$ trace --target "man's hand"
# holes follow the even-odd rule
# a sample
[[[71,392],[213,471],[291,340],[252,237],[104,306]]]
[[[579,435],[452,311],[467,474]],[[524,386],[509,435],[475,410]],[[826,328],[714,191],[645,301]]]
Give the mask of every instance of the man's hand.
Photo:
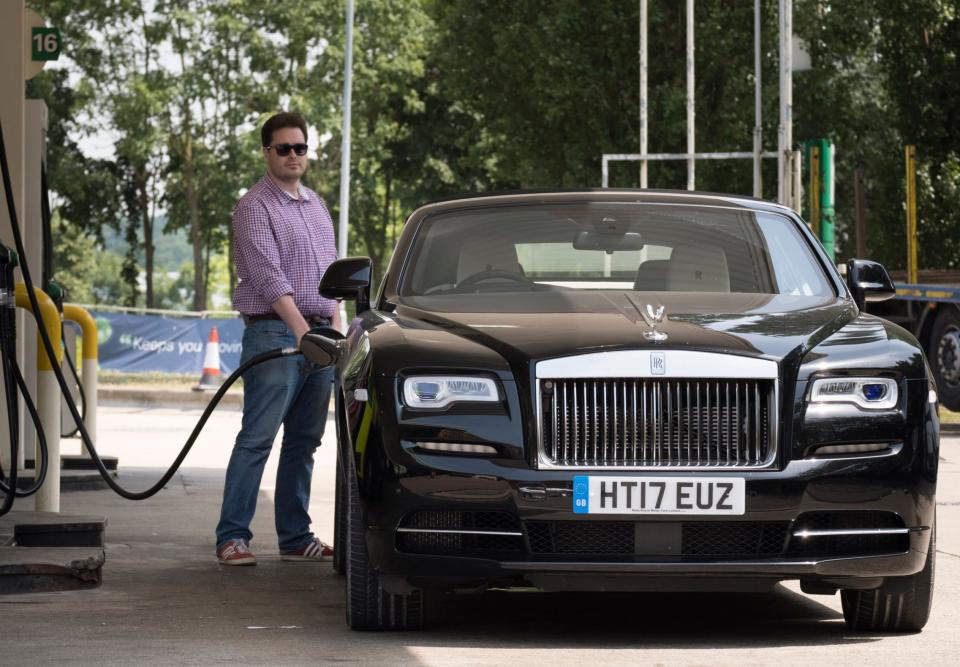
[[[308,324],[296,306],[296,305],[291,295],[283,295],[271,304],[272,308],[281,318],[295,336],[298,346],[304,334],[308,332],[310,328]]]

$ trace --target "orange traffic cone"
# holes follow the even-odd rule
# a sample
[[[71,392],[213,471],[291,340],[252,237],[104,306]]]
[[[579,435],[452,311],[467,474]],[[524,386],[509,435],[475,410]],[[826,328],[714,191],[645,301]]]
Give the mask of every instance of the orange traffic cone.
[[[220,376],[219,345],[219,341],[218,332],[216,327],[212,327],[209,336],[205,349],[203,370],[198,385],[193,387],[193,391],[206,391],[218,389],[221,383]]]

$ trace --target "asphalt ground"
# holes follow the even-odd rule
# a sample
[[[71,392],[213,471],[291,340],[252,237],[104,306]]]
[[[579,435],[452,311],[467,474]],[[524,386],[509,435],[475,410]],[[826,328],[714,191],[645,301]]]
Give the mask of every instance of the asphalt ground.
[[[269,460],[253,530],[259,564],[253,568],[225,568],[215,562],[213,529],[218,517],[224,469],[240,418],[238,410],[217,410],[182,469],[163,492],[148,501],[128,502],[106,490],[68,492],[62,496],[62,512],[107,515],[107,556],[102,587],[93,590],[0,597],[0,664],[306,664],[357,663],[437,665],[502,664],[597,665],[616,664],[818,664],[925,665],[956,664],[960,651],[960,636],[955,627],[960,607],[960,436],[944,436],[940,472],[936,589],[932,619],[921,634],[889,635],[850,632],[843,623],[839,596],[806,596],[791,582],[768,594],[583,594],[491,593],[447,598],[430,629],[417,633],[351,633],[344,624],[344,579],[333,573],[330,564],[280,562],[273,529],[272,494],[276,451]],[[147,488],[173,458],[199,415],[199,410],[101,406],[99,438],[101,452],[119,457],[121,483],[135,489]],[[326,540],[332,539],[334,446],[332,423],[317,456],[311,508],[315,531]],[[63,440],[64,453],[78,452],[77,440]]]

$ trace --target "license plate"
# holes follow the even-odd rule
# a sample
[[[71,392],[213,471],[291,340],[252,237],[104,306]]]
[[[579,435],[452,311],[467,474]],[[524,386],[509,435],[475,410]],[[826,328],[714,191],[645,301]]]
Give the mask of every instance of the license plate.
[[[581,475],[574,477],[573,509],[575,513],[590,514],[687,514],[710,515],[741,515],[745,513],[745,482],[744,478],[647,477],[596,476]]]

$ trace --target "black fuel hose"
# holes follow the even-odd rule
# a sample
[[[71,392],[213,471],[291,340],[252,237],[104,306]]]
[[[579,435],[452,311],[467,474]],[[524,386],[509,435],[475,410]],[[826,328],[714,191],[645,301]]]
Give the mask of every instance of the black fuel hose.
[[[5,496],[0,508],[0,517],[11,511],[16,494],[19,452],[19,427],[17,413],[17,406],[15,389],[11,385],[12,376],[10,360],[7,351],[8,346],[5,341],[2,347],[2,370],[5,386],[5,396],[10,440],[11,466],[9,481],[10,486],[5,489]]]
[[[49,459],[47,442],[38,411],[29,392],[15,357],[11,359],[17,385],[25,400],[25,404],[34,424],[38,440],[39,461],[35,461],[36,478],[34,484],[26,490],[16,492],[17,497],[26,497],[34,494],[40,489],[47,475]]]
[[[35,427],[38,439],[39,461],[35,462],[35,481],[28,489],[15,491],[16,497],[29,497],[38,491],[45,480],[48,468],[48,447],[38,412],[26,385],[15,356],[15,350],[8,350],[6,344],[3,348],[4,364],[9,359],[16,385],[24,397],[26,406]],[[11,471],[10,485],[5,484],[6,478],[0,469],[0,491],[9,495],[11,488],[16,488],[16,482],[15,471]],[[16,411],[16,394],[12,393],[12,398],[8,397],[8,410],[12,408]],[[8,379],[5,383],[5,389],[8,394],[15,391],[8,383]],[[13,425],[17,423],[17,416],[14,411]],[[16,460],[12,458],[12,468],[16,468]],[[5,513],[0,510],[0,515]]]
[[[156,484],[145,490],[136,492],[123,488],[114,480],[97,452],[70,392],[61,368],[56,364],[51,364],[67,406],[78,427],[83,444],[107,485],[120,496],[132,500],[147,499],[163,489],[176,472],[189,452],[207,420],[229,387],[249,368],[273,359],[300,354],[299,348],[278,348],[252,358],[232,373],[214,395],[174,462]],[[2,129],[0,123],[0,165],[7,205],[17,252],[23,260],[20,266],[25,282],[28,286],[33,284],[30,274],[17,217]],[[33,315],[37,321],[41,342],[50,360],[56,359],[54,348],[44,325],[38,301],[33,289],[26,290],[31,303]],[[7,494],[6,504],[11,494]]]
[[[70,355],[69,346],[63,345],[64,357],[69,367],[76,382],[81,404],[80,406],[81,416],[85,422],[87,413],[87,402],[85,393],[80,378],[73,360]],[[69,438],[77,434],[79,427],[75,427],[69,432],[64,434],[61,426],[61,437]],[[61,323],[61,336],[64,341],[66,337],[63,335],[64,327]]]

